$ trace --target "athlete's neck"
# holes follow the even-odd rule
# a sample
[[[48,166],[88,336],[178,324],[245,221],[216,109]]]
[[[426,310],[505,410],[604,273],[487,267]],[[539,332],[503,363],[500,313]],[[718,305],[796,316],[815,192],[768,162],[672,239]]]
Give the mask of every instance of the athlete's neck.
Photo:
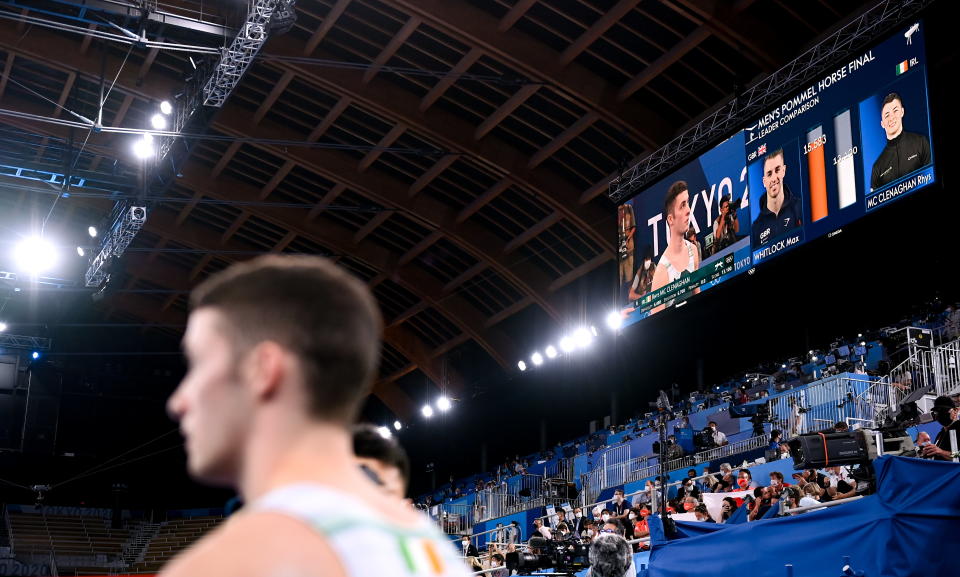
[[[891,135],[887,134],[887,139],[888,141],[892,141],[899,137],[903,132],[903,127],[901,126],[899,130],[895,134]]]
[[[361,474],[352,451],[352,439],[348,431],[340,426],[293,417],[286,423],[272,422],[270,427],[260,426],[269,423],[268,418],[251,427],[252,433],[244,457],[237,488],[247,503],[252,502],[277,487],[296,483],[309,482],[321,484],[349,492],[371,483]]]
[[[781,189],[781,194],[776,197],[770,197],[768,194],[767,201],[767,208],[775,214],[778,214],[783,204],[784,195]]]
[[[684,252],[685,242],[684,233],[687,231],[675,231],[671,228],[671,236],[668,247],[669,252],[674,256],[680,255]]]

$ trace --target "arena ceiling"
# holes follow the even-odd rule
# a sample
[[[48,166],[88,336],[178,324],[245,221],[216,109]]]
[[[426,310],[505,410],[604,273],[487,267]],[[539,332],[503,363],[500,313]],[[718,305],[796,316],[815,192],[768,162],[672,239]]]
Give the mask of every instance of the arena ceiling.
[[[171,179],[151,186],[150,215],[112,281],[114,291],[94,306],[102,321],[141,323],[175,335],[186,320],[188,290],[206,276],[254,253],[290,252],[328,255],[370,284],[386,318],[385,345],[375,396],[398,417],[413,413],[425,382],[456,396],[465,395],[481,373],[504,376],[529,347],[578,320],[589,297],[593,310],[603,310],[613,292],[615,209],[605,195],[608,181],[626,163],[655,149],[740,88],[786,63],[816,38],[862,9],[857,1],[702,0],[298,0],[295,28],[270,40],[221,110],[208,110],[204,137],[182,141],[187,151]],[[69,120],[101,117],[104,126],[145,129],[159,102],[176,96],[193,69],[187,53],[120,44],[92,37],[95,32],[144,29],[150,39],[218,48],[223,37],[117,13],[121,0],[0,1],[0,109]],[[50,215],[50,228],[82,235],[88,224],[105,222],[116,196],[143,191],[142,172],[130,151],[131,137],[6,116],[0,118],[0,187],[5,223]],[[161,10],[228,25],[242,15],[243,2],[157,2]],[[85,182],[55,204],[48,184],[23,180],[24,170],[60,172],[66,167]],[[31,17],[82,27],[85,33],[40,26]],[[610,288],[585,295],[584,285]]]

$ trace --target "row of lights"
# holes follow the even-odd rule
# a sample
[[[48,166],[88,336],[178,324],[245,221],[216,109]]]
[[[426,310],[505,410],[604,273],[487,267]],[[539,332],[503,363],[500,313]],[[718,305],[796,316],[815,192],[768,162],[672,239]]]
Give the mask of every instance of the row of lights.
[[[553,360],[564,354],[569,354],[588,348],[591,344],[594,338],[599,337],[599,332],[595,325],[588,328],[582,327],[561,338],[556,346],[551,344],[544,348],[543,353],[538,350],[531,355],[529,360],[532,365],[528,365],[527,360],[518,361],[517,366],[520,371],[526,371],[530,366],[537,367],[541,365],[547,360]],[[606,318],[606,324],[610,330],[616,332],[623,326],[623,315],[618,311],[611,311]]]
[[[452,407],[452,400],[446,396],[440,396],[433,405],[427,403],[421,409],[421,413],[424,418],[428,419],[433,417],[435,413],[434,406],[438,412],[448,412]],[[382,437],[388,439],[392,437],[394,431],[399,432],[403,427],[402,423],[397,419],[393,424],[393,431],[387,426],[380,426],[377,430]]]
[[[141,138],[135,141],[133,145],[133,151],[136,158],[145,159],[149,158],[155,154],[154,139],[153,135],[149,133],[144,133]],[[160,131],[167,129],[169,123],[167,118],[173,113],[173,108],[170,102],[165,100],[160,103],[158,112],[152,115],[150,119],[150,123],[153,129]]]

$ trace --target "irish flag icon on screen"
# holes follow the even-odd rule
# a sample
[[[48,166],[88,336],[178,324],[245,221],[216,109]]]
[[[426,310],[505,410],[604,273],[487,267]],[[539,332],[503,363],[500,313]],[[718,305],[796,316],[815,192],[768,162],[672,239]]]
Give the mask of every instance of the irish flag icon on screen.
[[[908,61],[906,60],[897,65],[896,68],[896,75],[900,75],[904,73],[908,70]]]

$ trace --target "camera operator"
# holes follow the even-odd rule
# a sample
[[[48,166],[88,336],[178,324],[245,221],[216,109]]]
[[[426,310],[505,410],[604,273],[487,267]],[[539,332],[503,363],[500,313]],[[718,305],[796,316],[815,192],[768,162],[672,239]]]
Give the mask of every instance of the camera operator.
[[[723,197],[720,202],[720,213],[713,224],[714,241],[715,251],[718,252],[735,243],[736,241],[736,236],[739,232],[739,222],[737,218],[737,211],[735,207],[731,207],[731,202],[729,197]]]
[[[947,461],[952,460],[952,451],[950,439],[950,431],[957,431],[958,443],[960,443],[960,423],[957,419],[957,407],[952,398],[945,396],[939,396],[934,402],[932,413],[936,420],[943,427],[937,435],[934,444],[925,445],[921,449],[921,455],[926,458],[932,458],[936,460]]]

